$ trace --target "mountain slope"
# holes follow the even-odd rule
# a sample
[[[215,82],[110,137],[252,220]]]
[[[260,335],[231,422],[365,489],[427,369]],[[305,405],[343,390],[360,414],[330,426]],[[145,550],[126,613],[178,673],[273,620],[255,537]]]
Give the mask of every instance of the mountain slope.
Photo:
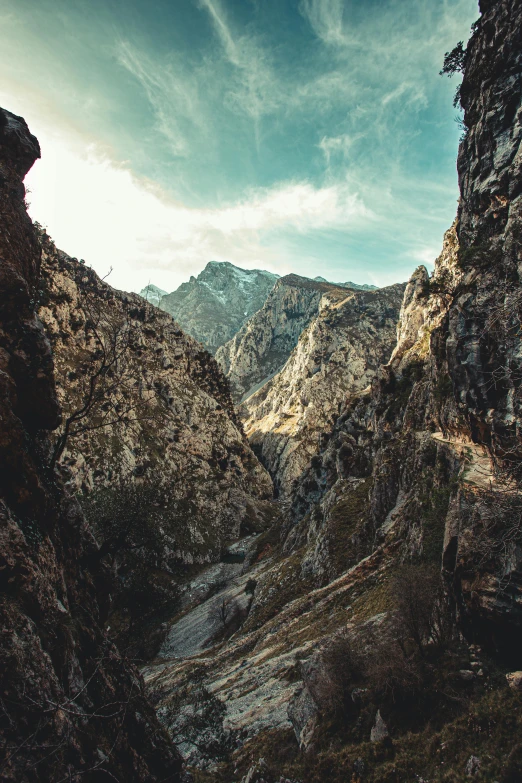
[[[197,278],[191,277],[189,282],[182,284],[176,291],[163,297],[160,302],[160,307],[171,315],[187,333],[203,344],[212,354],[222,345],[232,338],[250,316],[262,307],[269,292],[277,280],[278,276],[268,272],[257,270],[243,270],[227,262],[210,261]]]
[[[145,673],[166,726],[183,741],[198,768],[212,768],[205,781],[332,783],[430,780],[463,782],[472,779],[514,783],[522,778],[522,751],[512,738],[522,730],[520,683],[522,626],[520,428],[522,421],[521,353],[522,119],[522,3],[503,0],[480,0],[481,14],[463,57],[464,77],[460,92],[466,129],[458,159],[461,195],[456,223],[447,233],[432,278],[421,266],[408,282],[402,303],[397,343],[389,363],[378,369],[369,392],[349,399],[291,492],[281,549],[263,547],[251,573],[256,585],[250,614],[239,631],[204,654],[180,662],[165,660]],[[188,709],[197,693],[211,695],[209,709],[197,711],[208,741],[194,748]],[[199,691],[190,685],[197,674]]]
[[[37,781],[123,780],[177,783],[180,779],[180,757],[163,730],[144,694],[141,676],[128,658],[122,657],[106,633],[109,596],[115,584],[108,567],[96,560],[98,547],[74,496],[68,489],[59,470],[51,471],[49,433],[59,425],[60,417],[50,343],[33,308],[39,290],[40,246],[25,207],[23,178],[41,152],[23,119],[0,109],[0,346],[0,417],[2,421],[0,441],[0,608],[0,685],[2,708],[0,720],[0,776],[3,781],[26,783]]]
[[[343,289],[334,289],[323,294],[319,302],[317,314],[300,335],[297,345],[282,369],[258,391],[246,399],[240,408],[250,442],[272,474],[279,491],[288,495],[293,481],[298,478],[310,459],[317,451],[319,439],[329,431],[336,419],[341,406],[351,397],[370,385],[380,365],[388,359],[395,343],[397,325],[404,286],[399,284],[373,292],[356,292]]]
[[[167,562],[208,562],[217,559],[225,542],[238,536],[243,523],[262,512],[264,499],[271,498],[271,481],[253,455],[238,424],[225,381],[214,359],[192,338],[184,334],[169,315],[146,303],[140,296],[117,291],[99,279],[94,272],[57,249],[46,234],[42,234],[42,288],[39,313],[51,341],[57,372],[57,390],[66,418],[82,407],[87,392],[86,381],[100,366],[102,350],[111,353],[111,340],[115,334],[120,355],[101,401],[75,426],[79,433],[67,441],[62,461],[70,468],[73,483],[86,496],[105,487],[117,492],[121,485],[135,480],[155,489],[163,507],[162,524]]]
[[[163,296],[167,295],[166,291],[152,284],[149,284],[139,292],[139,295],[145,299],[149,303],[157,307],[160,305],[161,300]]]
[[[357,284],[349,281],[344,283],[333,283],[335,285],[346,288],[350,288],[356,290],[376,290],[378,286],[367,284]],[[313,280],[320,282],[329,282],[324,277],[317,276]]]
[[[323,296],[328,295],[333,301],[346,298],[347,294],[345,290],[329,283],[317,281],[291,274],[280,279],[271,291],[261,309],[250,318],[233,338],[216,352],[216,359],[230,382],[233,395],[238,400],[252,392],[254,388],[270,377],[284,365],[303,331],[317,313]]]

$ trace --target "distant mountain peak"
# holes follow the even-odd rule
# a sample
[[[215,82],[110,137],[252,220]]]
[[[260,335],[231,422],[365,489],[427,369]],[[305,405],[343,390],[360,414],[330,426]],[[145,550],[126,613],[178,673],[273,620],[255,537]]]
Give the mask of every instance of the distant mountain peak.
[[[236,275],[247,280],[247,278],[253,279],[257,276],[261,275],[261,276],[274,279],[274,281],[279,278],[279,275],[264,270],[254,269],[244,269],[235,265],[228,261],[217,261],[213,260],[208,262],[206,266],[198,276],[197,280],[204,276],[208,272],[223,272],[226,274]]]
[[[328,283],[341,287],[346,288],[351,288],[357,290],[378,290],[377,286],[370,284],[359,284],[348,281],[349,282],[342,282],[332,283],[323,277],[318,276],[313,279],[317,282]]]
[[[201,342],[212,353],[236,334],[246,320],[262,307],[270,291],[279,278],[276,274],[261,270],[242,269],[227,261],[219,261],[211,260],[196,277],[192,276],[175,291],[163,297],[161,301],[161,308],[169,312],[184,330]]]
[[[197,276],[191,275],[189,280],[183,283],[171,294],[150,283],[139,293],[143,298],[171,314],[184,330],[202,343],[212,353],[233,338],[251,316],[262,308],[274,286],[287,286],[316,291],[318,293],[340,288],[360,290],[374,290],[375,286],[350,283],[333,283],[320,276],[313,279],[292,273],[282,277],[266,270],[241,268],[228,261],[209,260]]]
[[[149,284],[142,289],[139,293],[139,295],[151,304],[155,306],[159,306],[162,297],[168,293],[166,291],[153,284]]]

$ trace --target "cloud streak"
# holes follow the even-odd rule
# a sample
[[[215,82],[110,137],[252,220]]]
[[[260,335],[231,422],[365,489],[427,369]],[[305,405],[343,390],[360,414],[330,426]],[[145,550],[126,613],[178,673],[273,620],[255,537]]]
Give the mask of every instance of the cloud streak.
[[[343,0],[302,0],[299,7],[302,14],[309,22],[316,35],[327,45],[342,46],[347,45],[353,41],[345,35],[343,27],[343,18],[344,4]]]
[[[128,41],[120,40],[116,46],[117,58],[122,67],[135,77],[143,89],[154,111],[158,130],[167,140],[174,155],[186,157],[191,150],[188,140],[195,129],[198,133],[206,134],[207,129],[203,109],[198,98],[197,83],[177,64],[165,63],[159,64],[155,62],[146,54]]]
[[[112,284],[124,288],[140,288],[147,283],[143,269],[159,284],[171,290],[210,259],[235,261],[250,267],[262,265],[273,267],[276,260],[267,238],[274,232],[282,232],[289,236],[309,236],[315,232],[358,226],[373,219],[372,213],[346,183],[317,188],[307,182],[288,182],[261,189],[253,189],[237,201],[214,208],[190,208],[174,200],[152,183],[135,177],[127,168],[116,165],[101,151],[91,144],[83,155],[78,153],[81,143],[71,144],[68,138],[46,138],[45,133],[41,140],[47,154],[37,163],[26,179],[30,190],[31,214],[49,226],[57,245],[93,264],[97,271],[104,274],[109,266],[113,266]],[[81,196],[71,201],[70,182],[82,182]]]
[[[452,121],[451,86],[438,76],[443,54],[465,35],[476,13],[476,0],[301,0],[297,3],[263,2],[239,3],[228,0],[157,0],[154,9],[138,0],[129,0],[125,17],[116,16],[112,4],[94,0],[89,8],[62,0],[3,0],[10,25],[0,56],[7,107],[26,115],[43,144],[44,158],[31,175],[33,216],[45,222],[62,247],[94,264],[102,272],[114,264],[116,285],[138,287],[151,280],[169,289],[212,259],[354,280],[351,268],[362,269],[360,281],[401,279],[436,248],[453,217],[456,195],[455,157],[458,132]],[[62,45],[64,31],[69,34],[67,48]]]
[[[254,123],[257,146],[259,146],[259,123],[263,117],[276,111],[281,105],[284,99],[280,82],[270,63],[270,55],[253,36],[246,34],[234,36],[226,20],[224,11],[218,0],[200,0],[200,6],[208,12],[213,26],[228,61],[235,68],[235,77],[226,91],[228,105],[234,110],[249,116]]]

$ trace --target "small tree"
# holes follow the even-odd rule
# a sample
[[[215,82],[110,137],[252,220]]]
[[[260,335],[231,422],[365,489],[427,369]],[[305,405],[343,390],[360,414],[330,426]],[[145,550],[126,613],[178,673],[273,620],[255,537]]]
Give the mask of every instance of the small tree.
[[[413,644],[420,656],[424,658],[426,645],[430,642],[441,644],[446,640],[450,629],[444,605],[444,599],[440,574],[438,570],[425,564],[417,565],[404,565],[394,580],[393,589],[396,607],[397,637]]]
[[[459,41],[452,51],[445,53],[443,67],[440,72],[440,75],[446,75],[451,78],[455,73],[463,73],[465,69],[466,49],[465,49],[462,41]],[[459,84],[456,89],[453,101],[453,106],[456,107],[460,106],[461,102],[461,85]],[[456,118],[457,122],[462,125],[463,129],[466,129],[460,118]]]
[[[220,627],[220,631],[212,639],[216,641],[222,638],[226,638],[238,629],[243,619],[245,614],[241,609],[236,599],[225,596],[211,606],[208,617],[212,623],[218,623]]]
[[[457,73],[463,73],[465,66],[466,49],[465,49],[462,41],[459,41],[453,50],[445,53],[443,67],[440,72],[440,75],[447,75],[450,77]]]
[[[164,547],[164,539],[160,532],[161,520],[161,489],[150,484],[144,484],[128,481],[116,487],[105,487],[81,501],[84,511],[101,544],[95,559],[101,560],[108,556],[111,565],[115,564],[117,558],[130,551],[141,550],[147,553],[148,560],[158,566],[162,558]]]
[[[141,631],[153,617],[158,618],[166,609],[175,607],[179,596],[179,589],[174,575],[165,564],[165,541],[162,529],[162,511],[165,501],[161,487],[128,481],[121,486],[103,488],[82,500],[85,515],[95,533],[100,545],[98,550],[89,555],[89,566],[104,560],[114,569],[117,575],[113,596],[111,625],[117,629],[119,646],[123,648],[130,644],[140,651],[144,646]]]
[[[334,637],[322,651],[318,658],[317,665],[303,671],[303,677],[308,689],[317,705],[324,711],[335,714],[343,713],[347,716],[352,710],[354,705],[350,695],[364,677],[367,653],[361,635],[348,631]]]

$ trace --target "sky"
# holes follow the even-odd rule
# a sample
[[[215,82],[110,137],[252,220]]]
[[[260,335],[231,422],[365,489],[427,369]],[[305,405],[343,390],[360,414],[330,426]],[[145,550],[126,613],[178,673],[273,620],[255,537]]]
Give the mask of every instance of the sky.
[[[108,282],[120,289],[138,291],[150,282],[170,292],[212,260],[229,261],[239,266],[382,286],[405,280],[421,262],[431,268],[457,207],[456,156],[460,132],[452,99],[458,82],[439,75],[445,53],[467,37],[478,14],[477,0],[8,0],[0,0],[0,106],[24,117],[41,144],[42,155],[26,178],[31,217],[44,225],[59,247],[105,275],[112,266]]]

